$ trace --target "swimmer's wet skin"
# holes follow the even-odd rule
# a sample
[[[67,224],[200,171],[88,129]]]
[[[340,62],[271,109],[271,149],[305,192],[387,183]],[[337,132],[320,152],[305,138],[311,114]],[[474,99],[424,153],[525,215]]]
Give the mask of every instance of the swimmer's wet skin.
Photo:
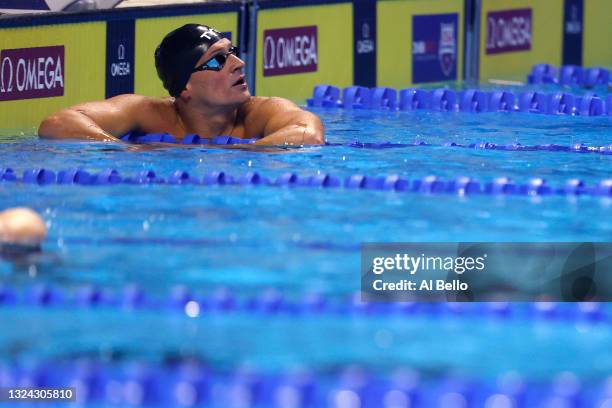
[[[12,208],[4,211],[0,212],[0,255],[11,258],[12,257],[34,252],[40,251],[40,245],[47,235],[47,229],[41,217],[35,212],[28,208]]]
[[[237,55],[237,50],[228,39],[221,37],[219,32],[207,26],[195,24],[187,24],[167,34],[155,52],[155,62],[159,77],[171,96],[167,98],[155,98],[132,94],[121,95],[102,101],[83,103],[50,115],[42,121],[38,133],[41,138],[121,142],[120,137],[134,130],[144,133],[170,133],[180,142],[185,135],[193,134],[208,137],[223,135],[241,138],[258,138],[252,145],[316,145],[324,143],[324,128],[318,116],[300,108],[289,100],[276,97],[255,97],[250,95],[243,71],[245,64]]]

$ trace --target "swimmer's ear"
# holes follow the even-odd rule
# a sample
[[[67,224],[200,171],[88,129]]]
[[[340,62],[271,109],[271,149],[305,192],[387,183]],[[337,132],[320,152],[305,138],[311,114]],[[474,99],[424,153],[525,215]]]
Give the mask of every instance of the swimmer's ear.
[[[191,87],[190,84],[187,84],[185,89],[182,90],[179,96],[180,98],[186,100],[184,101],[188,101],[191,99],[190,90]]]

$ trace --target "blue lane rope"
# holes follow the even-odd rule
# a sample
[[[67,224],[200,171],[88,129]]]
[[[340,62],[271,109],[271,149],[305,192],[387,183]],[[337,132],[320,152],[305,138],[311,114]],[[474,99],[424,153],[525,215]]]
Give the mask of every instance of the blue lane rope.
[[[612,144],[601,146],[589,146],[583,143],[576,143],[572,145],[547,144],[529,145],[524,145],[519,143],[507,144],[499,144],[491,142],[481,141],[474,143],[464,144],[453,142],[447,142],[443,144],[432,144],[421,141],[412,143],[378,142],[368,142],[354,141],[346,143],[335,143],[327,142],[326,146],[343,146],[356,148],[375,149],[400,148],[425,146],[430,147],[446,147],[470,149],[479,149],[505,151],[547,151],[577,153],[595,153],[605,155],[612,155]]]
[[[371,142],[351,141],[353,142],[339,143],[326,142],[324,146],[342,146],[354,148],[374,149],[400,148],[425,146],[434,147],[443,147],[466,148],[495,150],[506,151],[550,151],[580,153],[596,153],[606,155],[612,155],[612,144],[601,146],[589,146],[583,143],[576,143],[570,146],[553,144],[523,145],[519,143],[507,144],[498,144],[484,141],[480,141],[476,143],[464,144],[453,142],[447,142],[443,144],[432,144],[421,141],[412,143],[378,142]],[[224,136],[218,136],[210,139],[202,138],[195,134],[187,135],[179,144],[172,135],[165,133],[141,134],[130,133],[121,138],[124,141],[137,144],[159,142],[164,143],[190,145],[233,145],[250,144],[257,140],[256,138],[248,139],[243,139]]]
[[[225,145],[246,144],[250,144],[256,141],[258,138],[251,138],[245,139],[226,136],[217,136],[210,138],[205,138],[195,134],[189,134],[184,137],[179,144],[190,145]],[[147,134],[136,131],[133,131],[128,133],[120,138],[123,141],[131,143],[164,143],[177,144],[177,141],[173,135],[166,133],[151,133]]]
[[[433,175],[410,180],[397,174],[377,177],[360,174],[349,175],[343,179],[332,175],[323,173],[310,176],[304,176],[293,173],[284,173],[274,179],[270,179],[255,172],[250,171],[236,178],[222,171],[213,171],[201,178],[192,176],[186,171],[176,170],[168,178],[160,177],[152,170],[144,170],[134,176],[122,177],[116,169],[107,169],[99,173],[90,173],[82,169],[67,169],[56,172],[50,169],[40,168],[25,170],[21,178],[10,168],[0,168],[0,182],[14,183],[18,182],[37,185],[59,184],[64,185],[83,185],[87,186],[124,184],[131,185],[166,184],[175,185],[220,185],[321,188],[331,190],[377,190],[426,194],[484,195],[559,196],[579,196],[612,197],[612,179],[604,179],[593,185],[588,185],[578,178],[570,179],[562,186],[550,186],[545,179],[536,177],[523,184],[517,183],[506,177],[499,177],[483,184],[473,177],[460,176],[450,180],[445,180]]]
[[[210,248],[215,247],[221,247],[226,248],[229,244],[227,240],[210,238],[179,238],[147,236],[135,237],[127,237],[123,236],[107,237],[71,236],[62,238],[64,243],[70,245],[116,245],[118,244],[130,246],[155,245],[160,245],[178,247]],[[290,242],[291,245],[301,249],[320,250],[358,253],[361,247],[359,242],[308,241],[300,240]],[[256,240],[252,241],[244,240],[237,242],[231,242],[232,246],[260,248],[260,241]],[[14,248],[17,251],[22,248]],[[10,247],[5,249],[10,251]],[[15,254],[24,253],[22,251]]]
[[[147,292],[139,286],[130,284],[118,289],[86,285],[73,288],[62,288],[52,284],[41,283],[20,289],[0,283],[0,308],[26,307],[37,308],[78,308],[82,309],[103,308],[121,310],[144,310],[184,314],[191,317],[205,317],[210,314],[224,314],[237,313],[267,316],[300,316],[305,317],[316,315],[343,316],[347,314],[384,316],[388,317],[412,315],[465,317],[470,318],[490,318],[527,320],[538,319],[573,322],[583,321],[612,323],[612,312],[596,302],[566,303],[540,302],[528,303],[492,302],[463,303],[443,302],[363,302],[359,293],[341,298],[329,296],[318,292],[307,292],[299,296],[286,296],[275,289],[264,289],[251,296],[241,295],[225,288],[219,288],[204,296],[183,285],[173,286],[168,293],[155,295]]]
[[[603,67],[584,67],[573,65],[565,65],[558,67],[548,64],[535,64],[527,78],[528,84],[555,84],[569,86],[576,86],[590,88],[598,86],[612,86],[612,77],[609,70]]]
[[[303,408],[328,407],[343,408],[418,407],[559,407],[576,408],[608,406],[612,398],[605,378],[594,383],[593,379],[583,386],[577,375],[567,371],[558,373],[547,379],[530,379],[515,371],[502,374],[490,379],[479,379],[461,375],[433,375],[406,367],[397,367],[388,374],[355,364],[343,363],[321,369],[307,365],[298,369],[262,370],[243,366],[221,369],[195,358],[170,356],[159,362],[124,359],[62,358],[0,364],[0,377],[6,387],[19,388],[26,386],[39,388],[56,387],[76,387],[77,404],[90,403],[110,404],[114,406],[169,407],[252,407]]]
[[[436,89],[431,91],[414,88],[407,88],[399,91],[384,87],[370,88],[359,86],[346,87],[341,92],[339,88],[331,85],[316,85],[313,90],[313,97],[307,100],[308,107],[359,109],[370,109],[394,111],[430,110],[448,112],[526,112],[555,115],[590,116],[612,115],[612,94],[601,96],[591,92],[581,96],[560,92],[549,94],[527,90],[517,95],[508,91],[483,91],[474,88],[458,92],[448,89]]]

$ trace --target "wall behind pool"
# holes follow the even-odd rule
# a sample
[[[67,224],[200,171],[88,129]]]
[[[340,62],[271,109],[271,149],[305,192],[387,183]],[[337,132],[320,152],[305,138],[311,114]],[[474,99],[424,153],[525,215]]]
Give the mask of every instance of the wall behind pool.
[[[583,58],[582,64],[586,66],[600,66],[609,67],[612,63],[612,1],[608,0],[584,0],[584,11]]]
[[[45,114],[58,110],[69,104],[103,97],[105,84],[100,78],[104,78],[104,50],[106,46],[105,29],[105,22],[82,22],[84,23],[4,28],[0,30],[0,58],[1,62],[0,81],[0,129],[22,129],[35,126]]]
[[[257,94],[266,96],[281,95],[294,100],[303,100],[312,93],[313,86],[322,83],[333,83],[342,86],[353,85],[352,18],[352,3],[341,2],[316,5],[299,5],[303,2],[294,2],[291,7],[273,7],[260,9],[257,14],[256,58],[255,71],[255,90]]]
[[[397,88],[406,87],[422,83],[454,81],[463,79],[464,41],[464,2],[455,0],[380,0],[377,4],[377,85]]]
[[[283,96],[300,103],[310,96],[315,85],[325,82],[342,87],[351,85],[405,87],[470,79],[516,79],[524,81],[534,63],[612,66],[612,49],[609,45],[612,28],[608,21],[612,11],[611,0],[266,0],[255,3],[229,2],[127,9],[71,14],[48,14],[41,16],[3,17],[0,21],[0,133],[15,135],[19,129],[33,135],[41,119],[53,112],[78,103],[134,92],[152,96],[167,95],[156,74],[153,59],[154,49],[167,32],[185,23],[196,22],[214,26],[239,45],[247,65],[247,77],[252,93],[264,96]]]
[[[545,61],[556,66],[560,65],[562,61],[563,1],[557,0],[483,0],[480,16],[480,25],[481,29],[479,41],[480,58],[479,71],[479,79],[482,81],[490,79],[513,79],[524,80],[534,64]]]
[[[478,21],[475,31],[478,35],[478,80],[485,81],[491,79],[516,79],[524,81],[534,63],[548,63],[556,66],[570,64],[575,65],[612,67],[612,48],[609,43],[612,36],[612,25],[610,21],[612,14],[612,1],[608,0],[480,0],[476,2]]]

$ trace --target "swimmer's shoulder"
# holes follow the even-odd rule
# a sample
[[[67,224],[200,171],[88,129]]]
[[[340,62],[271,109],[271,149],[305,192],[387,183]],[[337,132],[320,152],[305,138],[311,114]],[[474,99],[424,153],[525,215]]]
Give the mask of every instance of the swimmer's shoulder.
[[[147,114],[151,114],[155,115],[160,118],[173,120],[177,118],[177,113],[174,104],[174,98],[170,97],[152,97],[142,96],[142,102],[143,108]]]
[[[123,94],[107,99],[106,101],[116,106],[134,109],[146,114],[166,114],[175,113],[173,105],[174,98],[170,97],[152,97],[136,94]]]
[[[251,96],[241,107],[240,113],[245,129],[245,133],[251,137],[263,135],[268,124],[274,118],[279,118],[279,115],[284,118],[289,117],[285,114],[292,115],[296,113],[304,111],[293,102],[287,99],[279,97],[261,97]]]
[[[259,124],[264,125],[274,114],[300,110],[300,108],[296,104],[287,99],[279,97],[265,97],[251,96],[248,101],[242,104],[239,111],[240,116],[246,124]]]
[[[177,121],[177,114],[174,105],[174,98],[170,97],[152,97],[136,94],[122,94],[106,100],[116,107],[130,113],[137,124],[138,129],[145,132],[152,132],[165,131],[169,126],[172,127]]]
[[[270,111],[299,110],[300,108],[296,104],[289,100],[281,97],[271,97],[251,96],[241,107],[242,112],[246,115],[264,111]]]

